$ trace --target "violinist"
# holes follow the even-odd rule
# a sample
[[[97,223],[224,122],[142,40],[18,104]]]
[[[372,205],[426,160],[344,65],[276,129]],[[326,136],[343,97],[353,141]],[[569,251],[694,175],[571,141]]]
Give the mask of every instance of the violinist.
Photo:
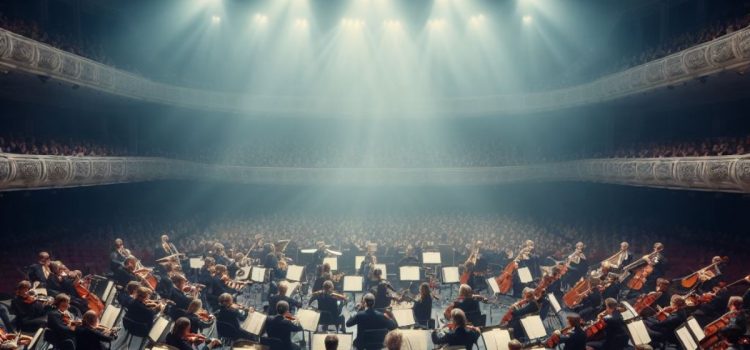
[[[226,266],[217,264],[214,269],[214,273],[206,285],[206,298],[208,302],[214,309],[217,307],[219,300],[219,296],[226,293],[235,294],[239,291],[235,289],[231,288],[227,282],[230,282],[227,272]]]
[[[669,306],[671,299],[671,294],[669,291],[670,281],[660,277],[656,282],[656,290],[646,294],[643,294],[632,303],[635,310],[642,316],[650,316],[656,313],[660,309]]]
[[[677,295],[672,296],[670,306],[662,309],[657,313],[655,317],[651,317],[645,320],[645,322],[649,335],[653,340],[662,342],[665,341],[676,341],[674,334],[677,327],[686,321],[688,315],[685,309],[686,304],[685,299]]]
[[[127,285],[130,281],[140,281],[140,279],[135,273],[137,262],[137,258],[131,255],[127,256],[122,265],[116,268],[113,278],[119,285],[123,286]]]
[[[453,308],[461,309],[465,315],[479,315],[481,311],[480,310],[479,300],[474,297],[473,291],[470,286],[466,285],[461,285],[459,288],[459,295],[458,299],[453,302],[452,305]]]
[[[479,328],[468,325],[467,319],[465,313],[460,309],[453,309],[451,312],[452,329],[446,332],[432,331],[432,340],[434,344],[446,344],[449,346],[464,346],[466,350],[471,350],[477,342],[480,335]]]
[[[102,350],[109,349],[109,345],[105,347],[102,343],[110,343],[117,338],[117,334],[115,330],[105,328],[99,325],[99,321],[96,313],[92,310],[85,312],[82,318],[82,322],[81,326],[77,327],[75,331],[76,349],[97,349]]]
[[[318,267],[317,276],[313,284],[313,292],[315,292],[323,289],[323,283],[326,281],[331,279],[331,271],[330,264],[324,263]]]
[[[130,281],[123,290],[120,290],[117,295],[117,301],[120,306],[124,308],[128,308],[129,306],[135,299],[137,291],[140,286],[140,283],[135,281]]]
[[[11,310],[16,317],[15,319],[16,325],[20,331],[31,333],[44,326],[47,321],[47,314],[48,310],[44,304],[38,301],[36,297],[30,293],[31,285],[29,281],[24,280],[18,283],[15,296],[11,302]],[[3,320],[7,328],[11,323],[7,323]]]
[[[282,300],[276,304],[275,316],[269,316],[266,325],[266,330],[268,337],[278,339],[282,342],[280,350],[300,350],[299,346],[291,342],[292,333],[299,332],[303,330],[299,322],[290,312],[289,305],[286,301]]]
[[[115,239],[113,248],[110,254],[110,269],[114,274],[118,268],[124,264],[125,260],[128,256],[125,249],[123,240],[119,238]]]
[[[179,253],[175,246],[171,243],[168,235],[165,234],[161,236],[160,244],[156,248],[154,252],[154,258],[158,260],[169,256],[174,255]]]
[[[360,264],[359,275],[363,276],[364,282],[365,284],[364,289],[369,290],[371,286],[375,283],[373,274],[375,269],[375,265],[377,264],[377,260],[376,256],[372,253],[368,252],[364,259]]]
[[[375,304],[375,295],[368,293],[363,296],[362,302],[364,309],[357,312],[346,321],[346,327],[350,327],[357,326],[357,336],[353,344],[359,349],[368,349],[367,345],[378,345],[371,348],[381,350],[384,339],[384,334],[376,334],[367,331],[387,329],[392,330],[396,328],[396,323],[390,318],[374,308]]]
[[[203,305],[201,300],[196,298],[197,299],[192,299],[187,308],[184,317],[188,318],[191,322],[190,331],[192,333],[199,333],[205,329],[210,328],[215,322],[215,316],[211,315],[207,311],[203,309]]]
[[[139,334],[147,333],[153,326],[156,315],[164,309],[164,304],[157,303],[149,299],[153,292],[148,288],[143,286],[139,286],[136,291],[136,296],[134,301],[128,307],[124,317],[129,322],[124,322],[124,325],[127,330],[132,333]]]
[[[166,339],[166,344],[179,350],[194,350],[194,344],[202,343],[203,345],[197,349],[203,350],[218,348],[222,345],[220,341],[216,339],[209,339],[202,335],[193,333],[190,331],[191,327],[191,321],[188,319],[183,317],[177,319],[173,327],[172,331],[167,334]]]
[[[314,254],[313,260],[315,265],[318,266],[322,265],[325,258],[328,256],[326,243],[322,241],[317,241],[316,244],[317,249],[316,250]]]
[[[170,277],[171,284],[171,288],[162,295],[165,298],[170,300],[174,302],[176,309],[186,310],[191,302],[193,300],[186,295],[184,291],[187,285],[187,280],[184,275],[179,274],[175,274]]]
[[[29,269],[28,276],[30,282],[39,282],[39,287],[46,287],[48,280],[51,275],[50,262],[50,258],[49,253],[43,251],[38,254],[38,263],[31,265]]]
[[[520,280],[518,273],[518,269],[523,268],[528,268],[534,280],[540,276],[540,268],[538,256],[534,253],[535,243],[531,240],[525,241],[516,258],[518,268],[513,274],[513,295],[517,296],[521,295],[525,285]]]
[[[433,298],[432,293],[427,282],[420,284],[419,290],[419,294],[418,298],[414,301],[413,312],[416,323],[427,328],[432,312]]]
[[[347,298],[343,295],[335,292],[333,282],[329,280],[324,282],[322,290],[313,293],[309,301],[311,305],[313,301],[317,301],[317,308],[321,313],[321,317],[319,323],[324,324],[334,324],[337,330],[337,331],[344,326],[344,317],[342,314],[342,307],[339,306],[339,302],[346,302]]]
[[[211,281],[214,274],[216,264],[214,259],[211,257],[205,257],[204,260],[204,264],[199,271],[197,279],[198,283],[208,286],[211,284]]]
[[[383,278],[381,269],[377,268],[373,272],[373,280],[376,281],[376,286],[374,287],[375,303],[375,308],[382,311],[383,310],[390,305],[391,302],[394,298],[390,296],[390,292],[395,292],[395,290],[387,280]]]
[[[582,322],[581,317],[576,314],[569,314],[567,317],[567,324],[568,322],[567,332],[564,333],[559,330],[554,330],[553,336],[559,337],[559,344],[562,344],[564,350],[586,350],[586,341],[587,339],[585,331],[581,328]]]
[[[236,304],[234,304],[232,295],[228,293],[225,293],[219,296],[218,301],[219,302],[218,311],[216,314],[216,322],[230,325],[234,333],[230,334],[222,334],[222,337],[224,337],[235,340],[242,339],[253,340],[257,337],[241,328],[241,322],[248,318],[248,312],[253,312],[253,310],[243,308]]]
[[[501,322],[508,324],[510,328],[513,328],[514,337],[518,339],[524,339],[526,336],[521,323],[521,319],[525,316],[540,312],[540,305],[534,295],[534,289],[530,288],[526,288],[523,292],[523,298],[511,306],[508,312]]]
[[[286,281],[282,281],[278,283],[278,293],[269,297],[268,302],[268,315],[271,316],[276,314],[276,305],[281,301],[285,301],[293,314],[297,309],[302,307],[302,303],[287,296],[287,293],[289,285]]]
[[[625,322],[619,310],[619,304],[617,300],[612,298],[607,298],[604,303],[606,308],[599,316],[599,320],[605,325],[603,331],[605,334],[604,339],[593,341],[587,341],[587,348],[595,350],[622,350],[628,347],[629,337]]]
[[[264,261],[263,266],[270,271],[270,282],[283,278],[284,271],[279,268],[279,261],[275,246],[268,242],[265,246],[266,255]]]
[[[66,350],[75,350],[76,346],[75,341],[75,335],[76,325],[71,314],[68,310],[70,303],[70,297],[64,293],[60,293],[55,297],[53,305],[55,308],[48,313],[47,330],[45,333],[45,339],[57,349]]]
[[[588,293],[583,299],[580,304],[575,306],[573,311],[575,311],[583,321],[590,321],[594,319],[601,310],[602,306],[602,301],[607,298],[604,298],[602,292],[602,287],[597,285],[593,285],[588,291]]]

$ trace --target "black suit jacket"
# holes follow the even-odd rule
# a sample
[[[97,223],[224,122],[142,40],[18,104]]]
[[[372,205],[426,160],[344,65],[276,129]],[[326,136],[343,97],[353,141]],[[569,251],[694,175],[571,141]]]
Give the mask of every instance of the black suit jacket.
[[[625,322],[620,312],[616,311],[609,315],[605,316],[604,318],[606,325],[604,330],[606,334],[605,339],[604,348],[613,350],[624,349],[627,345],[629,338]]]
[[[69,328],[64,322],[62,313],[58,309],[54,309],[47,314],[48,318],[47,325],[48,331],[53,338],[55,342],[61,342],[67,339],[75,340],[75,335],[74,331]]]
[[[434,344],[446,344],[450,346],[465,346],[466,350],[471,350],[473,346],[477,341],[480,335],[478,331],[463,327],[465,328],[458,328],[441,335],[435,332],[432,333],[432,339]]]
[[[188,342],[175,335],[171,332],[169,332],[166,337],[165,341],[167,345],[174,347],[179,350],[194,350],[194,347]],[[208,349],[208,346],[205,344],[198,347],[198,349],[203,350]]]
[[[76,349],[97,349],[101,350],[108,349],[108,347],[103,346],[101,342],[110,342],[116,338],[108,336],[98,330],[83,326],[81,326],[76,329],[75,333],[76,345]]]
[[[164,297],[174,302],[176,307],[183,310],[187,309],[192,300],[192,299],[183,292],[177,288],[173,284],[168,293]]]
[[[346,322],[347,327],[357,326],[357,337],[354,342],[356,346],[361,346],[365,344],[375,343],[379,342],[382,343],[384,339],[371,339],[365,331],[383,329],[392,330],[396,328],[396,323],[392,320],[385,317],[383,313],[374,310],[371,308],[364,311],[357,312],[354,316],[350,317]]]
[[[455,307],[456,308],[461,309],[466,314],[478,314],[480,311],[480,306],[478,301],[473,299],[464,299],[462,300],[454,303]]]
[[[585,331],[580,327],[576,327],[567,334],[561,336],[560,340],[560,344],[563,344],[565,350],[586,350],[586,343],[587,339]]]
[[[216,322],[225,323],[232,326],[236,331],[241,331],[241,326],[240,321],[244,321],[248,316],[246,313],[230,308],[220,306],[218,313],[216,313]],[[221,336],[225,336],[231,338],[236,338],[240,336],[237,334],[231,334],[227,335],[225,334]]]
[[[291,298],[287,296],[282,296],[278,295],[273,295],[269,297],[268,302],[269,307],[268,310],[268,316],[272,316],[277,314],[276,306],[279,301],[285,301],[289,304],[290,308],[290,312],[294,313],[294,310],[302,307],[302,304],[298,301]]]
[[[155,317],[157,312],[148,308],[141,302],[135,299],[130,305],[125,313],[124,318],[128,319],[133,322],[143,327],[147,330],[150,330],[153,326]]]
[[[298,332],[303,330],[299,323],[288,320],[281,315],[276,315],[268,318],[266,325],[266,330],[268,337],[280,339],[284,346],[281,350],[293,349],[292,348],[291,336],[293,332]]]
[[[28,277],[30,282],[34,282],[38,281],[41,288],[47,286],[48,278],[44,276],[43,266],[37,263],[30,266],[28,273]],[[52,275],[50,272],[50,276]]]

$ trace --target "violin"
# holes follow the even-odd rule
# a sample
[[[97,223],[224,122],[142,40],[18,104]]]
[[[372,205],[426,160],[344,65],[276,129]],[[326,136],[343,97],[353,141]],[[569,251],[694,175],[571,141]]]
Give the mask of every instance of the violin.
[[[291,314],[292,313],[288,311],[284,313],[283,316],[286,320],[293,321],[297,321],[297,318]]]
[[[700,341],[700,347],[704,349],[711,349],[715,345],[721,341],[720,337],[719,332],[724,328],[730,323],[732,319],[739,315],[740,311],[731,311],[726,313],[719,318],[705,326],[704,331],[705,336],[703,340]]]
[[[24,335],[20,333],[11,334],[7,333],[4,329],[0,328],[0,342],[7,342],[5,341],[14,342],[18,346],[26,346],[30,344],[32,340],[32,338],[28,336]]]
[[[605,309],[597,316],[597,320],[588,326],[584,328],[584,332],[586,333],[587,339],[591,339],[594,337],[606,328],[605,316],[612,314],[610,311]]]
[[[200,309],[196,314],[202,322],[209,322],[213,321],[215,317],[208,312],[208,311],[204,309]]]
[[[546,347],[544,348],[550,349],[554,348],[558,345],[559,345],[562,335],[566,334],[575,328],[573,327],[575,326],[568,326],[568,327],[561,329],[559,333],[555,332],[542,344]]]
[[[513,312],[524,306],[529,303],[532,299],[530,298],[524,298],[511,305],[511,306],[504,316],[502,318],[500,324],[503,325],[508,324],[513,318]]]
[[[680,309],[674,306],[667,306],[669,307],[662,308],[654,317],[659,321],[663,321],[667,319],[671,314],[679,310]]]
[[[211,342],[212,340],[208,338],[204,335],[199,333],[187,333],[182,339],[186,341],[191,344],[195,345],[207,343]]]

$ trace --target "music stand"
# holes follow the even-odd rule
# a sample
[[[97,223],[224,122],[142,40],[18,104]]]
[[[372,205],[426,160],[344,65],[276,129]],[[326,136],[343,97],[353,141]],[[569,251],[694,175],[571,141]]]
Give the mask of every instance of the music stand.
[[[631,304],[626,301],[621,302],[621,303],[625,308],[627,310],[621,313],[622,316],[624,321],[628,321],[634,319],[639,316],[638,312],[633,308]]]
[[[204,260],[201,258],[190,258],[189,261],[189,265],[191,269],[196,269],[198,270],[202,268],[205,264]]]
[[[167,319],[163,317],[158,317],[155,322],[153,326],[149,332],[148,337],[153,343],[158,343],[163,341],[166,334],[169,326],[171,322]]]
[[[404,327],[413,326],[416,322],[414,318],[413,312],[413,308],[403,308],[399,309],[394,309],[391,311],[394,317],[394,320],[399,328]]]
[[[32,338],[32,339],[25,349],[36,349],[40,339],[42,338],[42,334],[44,331],[44,327],[40,327],[42,328],[37,329]]]
[[[459,272],[458,267],[454,266],[450,266],[441,268],[442,282],[443,285],[448,285],[450,292],[450,298],[447,299],[453,299],[453,289],[452,285],[460,283],[460,276]]]
[[[526,333],[529,340],[533,340],[542,338],[548,336],[542,320],[539,315],[531,315],[522,318],[520,320],[522,327]]]
[[[260,312],[256,311],[248,314],[247,318],[242,322],[241,327],[244,330],[252,334],[259,336],[263,334],[264,327],[267,317],[266,315]]]
[[[423,252],[422,255],[422,260],[423,264],[429,264],[438,265],[442,264],[442,262],[440,252]]]
[[[343,276],[343,293],[351,293],[353,301],[356,299],[356,292],[363,292],[364,276]]]
[[[675,329],[675,333],[676,337],[682,346],[686,350],[698,350],[698,343],[686,323]]]
[[[693,335],[695,340],[699,343],[706,337],[703,329],[698,322],[693,316],[689,316],[691,317],[688,317],[686,323],[688,327],[688,328]]]
[[[252,266],[244,266],[246,267],[242,267],[237,271],[236,275],[236,279],[240,281],[247,281],[250,279],[251,275]]]
[[[265,283],[266,281],[266,275],[267,269],[262,267],[258,267],[254,266],[251,271],[250,278],[251,281],[258,283]]]
[[[420,281],[420,266],[401,266],[399,269],[399,273],[400,281],[405,282],[416,282]]]
[[[331,267],[331,271],[338,271],[338,260],[336,256],[332,257],[327,257],[323,259],[323,263],[325,264],[327,263]]]
[[[313,254],[318,250],[315,248],[312,248],[308,249],[302,249],[301,248],[300,253],[305,254]]]
[[[563,318],[562,317],[561,312],[563,311],[561,306],[557,298],[554,294],[555,293],[548,293],[547,296],[548,301],[549,301],[552,308],[558,321],[560,326],[565,323]]]
[[[508,350],[508,345],[511,340],[511,335],[509,331],[505,329],[494,328],[487,331],[482,332],[481,336],[485,345],[485,350]]]
[[[288,265],[287,269],[286,278],[288,281],[297,282],[301,282],[304,271],[304,266],[294,265]]]
[[[523,284],[527,284],[532,282],[533,281],[533,277],[529,268],[527,267],[522,267],[518,269],[517,270],[518,276],[521,283]]]
[[[303,342],[305,333],[308,333],[308,338],[312,343],[312,336],[311,334],[317,331],[319,321],[320,317],[320,312],[315,310],[309,309],[300,309],[295,316],[303,330]]]
[[[430,331],[426,330],[400,330],[402,337],[402,343],[401,350],[419,350],[430,349],[431,347]]]
[[[100,324],[108,328],[113,328],[116,323],[121,311],[121,308],[113,305],[108,305],[102,315],[101,318]]]
[[[353,334],[345,333],[341,333],[335,334],[338,339],[338,345],[337,350],[352,350],[353,338]],[[311,346],[311,350],[325,350],[325,338],[330,334],[326,333],[313,333],[312,336]]]
[[[365,258],[365,256],[355,256],[355,269],[356,273],[359,273],[359,270],[361,265]]]
[[[637,320],[627,323],[627,328],[634,346],[649,344],[651,340],[643,320]]]

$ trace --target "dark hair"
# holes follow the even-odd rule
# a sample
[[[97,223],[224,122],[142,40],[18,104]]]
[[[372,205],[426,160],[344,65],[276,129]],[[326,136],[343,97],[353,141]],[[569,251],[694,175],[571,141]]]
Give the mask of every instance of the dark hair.
[[[326,350],[336,350],[338,346],[339,341],[337,336],[333,334],[331,334],[326,336],[324,341],[325,347]]]
[[[181,333],[184,333],[185,329],[189,329],[191,325],[190,321],[188,318],[184,317],[179,317],[175,322],[172,331],[173,334],[178,335],[178,336],[183,334]]]
[[[368,293],[363,296],[363,299],[365,303],[368,308],[372,308],[374,305],[375,301],[375,297],[372,293]]]
[[[282,300],[277,303],[276,306],[277,313],[281,315],[289,311],[289,306],[288,302]]]

